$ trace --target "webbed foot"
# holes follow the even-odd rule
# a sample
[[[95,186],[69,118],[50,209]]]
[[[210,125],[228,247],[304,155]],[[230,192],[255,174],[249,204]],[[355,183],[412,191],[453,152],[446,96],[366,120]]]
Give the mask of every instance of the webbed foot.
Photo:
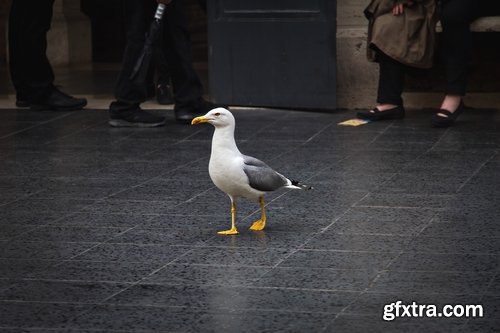
[[[250,230],[256,231],[260,231],[264,229],[266,224],[266,220],[264,219],[260,219],[256,221],[255,221],[250,228]]]
[[[223,231],[219,231],[218,234],[223,235],[234,235],[239,234],[239,233],[236,228],[231,228],[231,229]]]

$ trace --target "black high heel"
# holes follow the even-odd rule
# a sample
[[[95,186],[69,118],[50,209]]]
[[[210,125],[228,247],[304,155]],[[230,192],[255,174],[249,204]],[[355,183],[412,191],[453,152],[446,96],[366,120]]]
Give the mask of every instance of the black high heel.
[[[456,110],[453,112],[444,109],[440,109],[437,113],[432,116],[431,121],[431,122],[434,127],[438,127],[442,128],[451,126],[457,119],[460,114],[465,110],[465,107],[462,100],[460,103]],[[441,116],[437,114],[442,114],[446,116]]]
[[[405,110],[403,106],[399,106],[383,111],[382,111],[377,108],[375,108],[369,111],[361,111],[357,113],[357,117],[361,119],[369,120],[373,121],[382,120],[397,119],[401,119],[405,117]]]

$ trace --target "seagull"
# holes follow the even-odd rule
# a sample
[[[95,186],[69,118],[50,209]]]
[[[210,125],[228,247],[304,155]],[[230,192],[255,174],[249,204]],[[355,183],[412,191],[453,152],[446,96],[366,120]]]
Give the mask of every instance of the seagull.
[[[235,119],[231,112],[224,108],[215,108],[203,116],[194,118],[190,124],[194,125],[205,123],[211,123],[215,128],[212,141],[211,154],[209,164],[209,175],[216,187],[227,194],[231,201],[232,224],[230,230],[219,231],[218,234],[225,235],[234,235],[239,233],[236,227],[236,202],[238,198],[245,198],[259,203],[261,214],[261,218],[253,223],[249,230],[258,231],[265,229],[266,219],[264,197],[266,193],[284,188],[305,190],[312,188],[295,180],[290,179],[275,171],[263,162],[256,158],[242,154],[237,147],[234,136],[235,126]]]

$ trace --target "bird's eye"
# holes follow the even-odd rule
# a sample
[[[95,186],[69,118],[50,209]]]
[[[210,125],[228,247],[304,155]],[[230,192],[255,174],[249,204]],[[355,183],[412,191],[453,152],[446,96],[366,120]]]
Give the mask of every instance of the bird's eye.
[[[214,114],[216,115],[214,116],[218,116],[217,117],[221,115],[222,114],[218,112]]]

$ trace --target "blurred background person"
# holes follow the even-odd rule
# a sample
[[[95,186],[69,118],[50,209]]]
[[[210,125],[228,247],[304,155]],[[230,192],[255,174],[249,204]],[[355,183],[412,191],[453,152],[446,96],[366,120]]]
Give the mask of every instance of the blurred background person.
[[[191,44],[186,13],[186,2],[182,1],[157,0],[160,2],[168,4],[163,15],[160,37],[156,46],[162,48],[161,53],[165,58],[172,84],[175,105],[174,109],[176,121],[188,124],[195,117],[204,114],[216,106],[203,99],[203,86],[192,64]],[[143,49],[146,34],[152,21],[157,2],[150,0],[139,1],[134,0],[124,0],[125,14],[125,20],[128,24],[127,41],[122,67],[115,90],[115,99],[109,107],[110,117],[109,125],[116,127],[151,127],[162,126],[165,122],[165,118],[142,110],[140,106],[147,98],[147,84],[134,82],[130,77],[137,60]]]
[[[8,35],[9,47],[10,71],[12,82],[16,91],[16,107],[30,107],[31,109],[42,110],[68,111],[79,110],[86,106],[87,100],[83,98],[75,98],[59,90],[54,84],[54,73],[46,54],[47,46],[47,33],[51,27],[52,12],[54,0],[14,0],[11,5],[9,21],[9,31]]]

